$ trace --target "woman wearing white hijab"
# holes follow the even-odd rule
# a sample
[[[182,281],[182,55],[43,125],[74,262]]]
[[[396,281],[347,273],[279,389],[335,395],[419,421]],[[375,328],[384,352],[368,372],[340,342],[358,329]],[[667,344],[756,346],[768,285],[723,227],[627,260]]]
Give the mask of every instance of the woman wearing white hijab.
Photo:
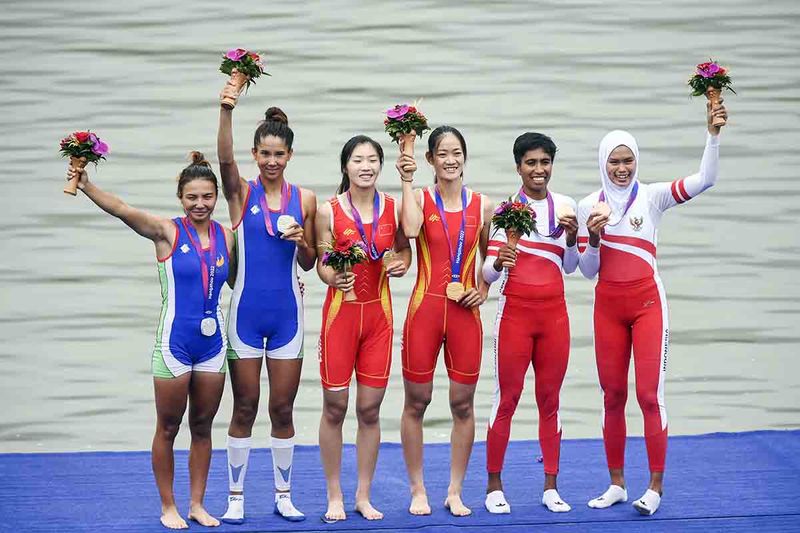
[[[600,384],[604,394],[603,435],[611,484],[605,493],[587,503],[591,508],[604,508],[627,500],[623,470],[626,433],[625,408],[628,387],[627,378],[632,349],[635,366],[636,395],[644,417],[644,433],[651,475],[649,489],[632,505],[642,514],[651,515],[658,509],[661,499],[667,440],[667,420],[664,402],[664,387],[669,337],[667,301],[656,267],[657,227],[665,210],[688,201],[717,182],[720,128],[712,125],[713,117],[727,117],[726,109],[721,105],[713,109],[707,104],[708,134],[699,172],[676,181],[645,184],[638,182],[639,153],[635,139],[626,131],[614,130],[604,137],[599,146],[599,164],[602,188],[581,201],[578,206],[580,271],[591,280],[599,273],[594,306],[594,335],[596,360]]]

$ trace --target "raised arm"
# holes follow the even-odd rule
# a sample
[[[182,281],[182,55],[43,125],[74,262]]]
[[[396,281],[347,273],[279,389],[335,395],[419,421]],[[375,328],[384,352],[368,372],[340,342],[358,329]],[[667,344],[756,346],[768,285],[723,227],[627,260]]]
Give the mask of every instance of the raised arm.
[[[421,196],[413,188],[413,180],[414,174],[417,168],[415,161],[412,156],[405,154],[401,152],[396,163],[396,167],[400,175],[402,186],[401,209],[401,226],[406,237],[410,239],[418,236],[423,223],[423,213],[421,201]]]
[[[338,273],[332,268],[323,264],[321,260],[316,263],[317,273],[322,281],[326,284],[332,287],[346,292],[353,289],[355,276],[352,272],[344,273]],[[314,219],[314,231],[318,239],[317,243],[332,243],[334,239],[331,229],[332,212],[331,207],[329,202],[325,202],[316,212]],[[319,250],[320,257],[323,251]]]
[[[102,190],[88,179],[88,175],[85,169],[75,169],[70,167],[67,172],[67,180],[79,176],[79,182],[78,186],[96,205],[109,214],[119,219],[140,235],[153,241],[156,245],[158,257],[164,257],[169,253],[175,240],[176,227],[171,220],[148,213],[130,206],[117,196]]]
[[[233,110],[220,105],[220,114],[217,143],[217,156],[220,166],[220,174],[222,183],[223,193],[227,201],[231,220],[234,225],[240,221],[243,207],[243,202],[247,186],[247,182],[240,175],[234,156],[232,122],[232,116]],[[238,99],[238,90],[230,79],[220,94],[220,99],[226,96]]]
[[[707,130],[706,141],[698,172],[687,177],[669,182],[656,183],[650,186],[651,194],[651,201],[662,211],[684,203],[712,187],[717,182],[719,163],[719,139],[720,127],[713,126],[713,119],[717,116],[724,116],[727,120],[727,110],[722,104],[712,110],[711,103],[707,101]]]

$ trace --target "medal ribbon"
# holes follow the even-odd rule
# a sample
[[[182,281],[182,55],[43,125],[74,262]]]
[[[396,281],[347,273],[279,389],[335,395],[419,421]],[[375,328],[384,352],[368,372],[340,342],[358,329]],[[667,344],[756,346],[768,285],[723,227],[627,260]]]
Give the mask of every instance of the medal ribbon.
[[[545,237],[557,239],[563,234],[564,230],[561,226],[556,224],[556,219],[554,203],[551,193],[547,191],[546,199],[548,207],[548,224],[549,234]],[[520,188],[519,193],[519,200],[528,205],[529,201],[522,188]]]
[[[213,221],[209,222],[209,255],[211,259],[210,264],[206,262],[206,255],[203,251],[198,234],[196,230],[186,216],[181,221],[200,261],[201,269],[202,287],[204,303],[204,316],[211,315],[213,308],[213,295],[215,282],[216,264],[216,233]]]
[[[267,203],[266,196],[266,192],[260,179],[255,180],[257,184],[256,187],[260,187],[263,194],[259,196],[259,203],[264,219],[265,226],[267,231],[270,236],[277,236],[271,220],[270,213]],[[281,188],[280,215],[284,215],[288,212],[289,194],[289,188],[287,182],[284,180]]]
[[[466,187],[462,186],[461,191],[461,223],[455,251],[453,249],[446,217],[443,200],[437,188],[435,188],[435,201],[443,225],[450,258],[451,268],[451,282],[460,282],[461,274],[461,268],[463,260],[463,254],[465,242],[466,214],[467,194]]]
[[[607,224],[610,226],[616,226],[624,217],[636,199],[638,194],[638,190],[639,184],[637,180],[633,186],[631,193],[629,197],[625,208],[619,219],[613,224]],[[605,202],[605,196],[604,191],[601,191],[599,197],[600,202]]]
[[[358,210],[353,203],[350,191],[348,189],[347,196],[355,224],[363,242],[367,248],[369,255],[372,260],[378,260],[384,255],[386,251],[379,253],[375,243],[377,239],[380,213],[380,196],[376,190],[374,194],[373,208],[372,231],[371,233],[372,237],[371,241],[367,239],[366,233],[362,219]]]

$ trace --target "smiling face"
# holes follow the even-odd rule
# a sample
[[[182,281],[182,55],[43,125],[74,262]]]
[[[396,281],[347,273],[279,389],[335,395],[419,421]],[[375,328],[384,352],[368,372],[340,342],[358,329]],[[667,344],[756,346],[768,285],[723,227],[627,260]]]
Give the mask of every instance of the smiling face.
[[[196,223],[207,221],[211,216],[215,207],[217,199],[217,192],[214,183],[206,179],[201,178],[197,178],[189,181],[183,185],[182,193],[180,199],[184,211],[191,221]]]
[[[252,149],[252,153],[260,172],[261,177],[268,180],[275,180],[281,178],[288,163],[292,156],[292,150],[288,148],[285,141],[279,137],[273,135],[269,135],[262,138],[257,147]]]
[[[526,193],[537,200],[546,197],[547,191],[547,186],[550,180],[553,166],[553,160],[549,154],[542,148],[536,148],[525,153],[517,166],[517,171],[521,178]]]
[[[631,181],[636,172],[636,167],[637,163],[633,151],[625,145],[619,145],[610,154],[606,163],[606,171],[611,182],[620,187],[626,187]]]
[[[374,187],[381,170],[381,163],[379,154],[373,145],[365,142],[357,145],[351,154],[347,162],[345,169],[350,181],[350,186],[358,188],[369,188]]]
[[[451,133],[446,133],[441,136],[434,152],[427,152],[426,157],[427,161],[433,166],[435,175],[437,180],[448,181],[452,181],[460,179],[463,173],[465,158],[461,143],[457,137]]]

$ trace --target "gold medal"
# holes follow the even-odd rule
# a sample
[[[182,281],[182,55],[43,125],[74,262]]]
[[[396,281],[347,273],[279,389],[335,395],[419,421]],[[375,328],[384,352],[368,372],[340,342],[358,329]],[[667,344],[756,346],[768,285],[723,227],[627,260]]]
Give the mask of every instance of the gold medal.
[[[392,263],[397,261],[397,254],[391,250],[387,250],[384,254],[382,259],[383,261],[384,267],[388,269],[388,268]]]
[[[457,301],[462,297],[465,291],[465,288],[463,284],[459,282],[450,282],[446,287],[446,297],[452,300]]]

